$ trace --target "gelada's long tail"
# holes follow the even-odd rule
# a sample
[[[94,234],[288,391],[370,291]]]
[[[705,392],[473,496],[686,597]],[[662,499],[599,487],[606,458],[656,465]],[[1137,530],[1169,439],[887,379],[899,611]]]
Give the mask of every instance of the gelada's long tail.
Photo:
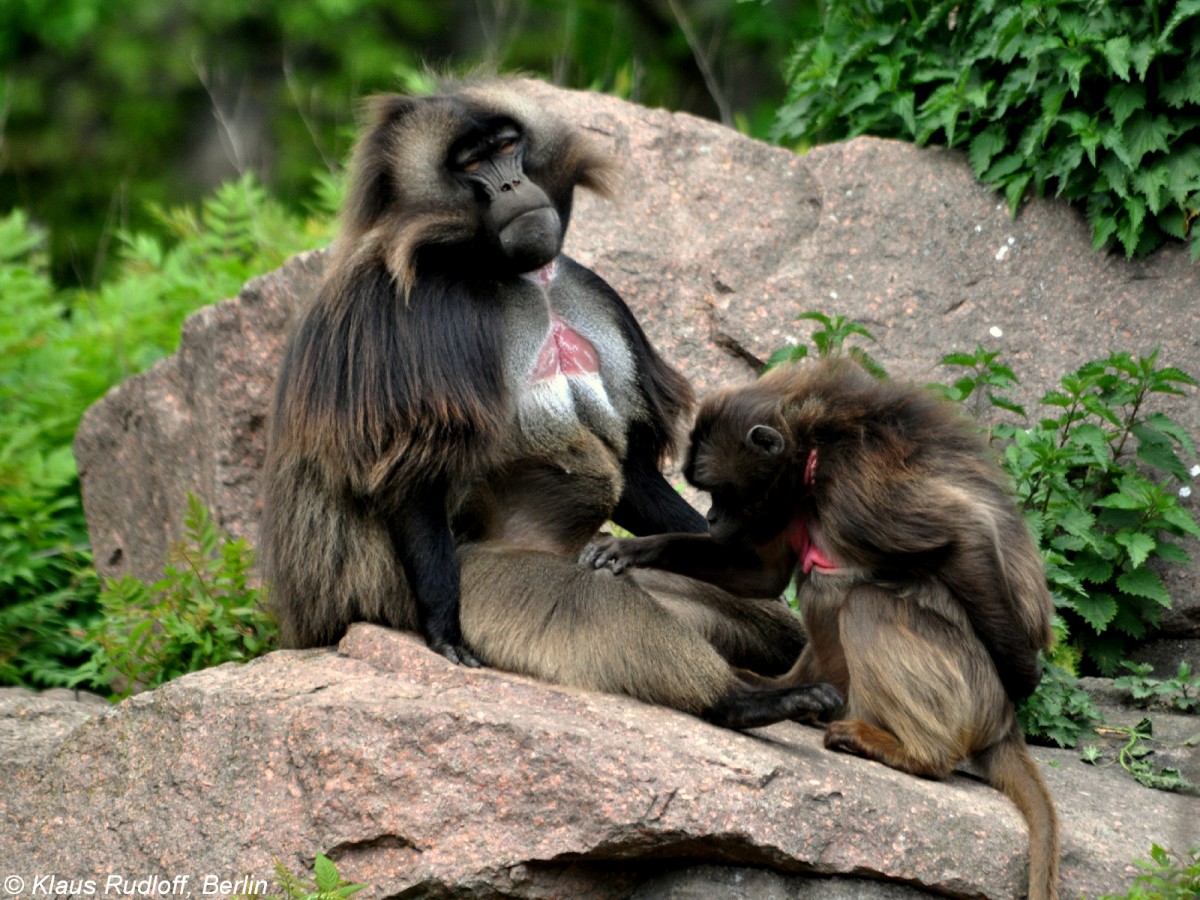
[[[1014,723],[1010,732],[1003,740],[977,755],[977,761],[981,765],[990,784],[1011,799],[1022,813],[1028,824],[1030,869],[1028,900],[1057,900],[1059,877],[1059,833],[1057,816],[1052,798],[1041,776],[1036,763],[1030,755],[1019,727]]]

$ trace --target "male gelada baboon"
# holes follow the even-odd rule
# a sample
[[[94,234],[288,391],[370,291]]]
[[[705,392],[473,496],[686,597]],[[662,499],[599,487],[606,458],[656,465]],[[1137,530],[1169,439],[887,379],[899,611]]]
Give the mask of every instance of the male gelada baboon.
[[[658,356],[624,302],[602,279],[560,252],[576,186],[604,192],[609,172],[604,159],[585,139],[508,82],[464,83],[433,97],[375,97],[356,155],[341,236],[322,287],[291,332],[278,378],[264,472],[263,559],[286,645],[311,646],[336,642],[353,621],[368,621],[420,632],[433,650],[466,665],[486,664],[556,683],[631,695],[742,728],[835,706],[839,699],[827,685],[761,689],[743,669],[779,674],[791,667],[803,646],[803,630],[781,602],[740,600],[703,582],[657,572],[631,579],[578,567],[575,555],[609,517],[636,534],[705,530],[704,520],[665,482],[658,464],[672,449],[677,422],[694,406],[688,384]]]
[[[953,406],[916,387],[876,381],[848,360],[774,369],[756,383],[706,398],[698,414],[684,471],[690,482],[711,494],[710,533],[596,540],[583,552],[583,561],[620,572],[647,565],[708,580],[731,591],[769,596],[780,590],[799,568],[803,577],[798,598],[810,642],[790,674],[759,682],[773,689],[819,680],[831,682],[847,699],[838,719],[826,725],[825,744],[923,777],[944,778],[967,757],[974,757],[990,782],[1014,801],[1030,824],[1030,898],[1057,897],[1058,838],[1055,808],[1014,717],[1013,700],[1031,693],[1040,678],[1039,651],[1050,645],[1052,608],[1039,555],[1002,475],[978,432]]]

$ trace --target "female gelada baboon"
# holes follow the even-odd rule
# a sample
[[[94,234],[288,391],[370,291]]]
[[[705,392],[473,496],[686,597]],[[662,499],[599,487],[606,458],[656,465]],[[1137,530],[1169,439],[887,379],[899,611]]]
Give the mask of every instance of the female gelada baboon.
[[[370,103],[370,122],[357,148],[340,238],[320,293],[294,324],[277,381],[264,474],[263,561],[287,645],[332,644],[357,620],[421,632],[430,647],[456,663],[489,665],[566,685],[624,693],[738,727],[809,714],[839,702],[828,685],[759,688],[743,667],[777,675],[790,667],[804,645],[801,626],[778,601],[742,601],[703,582],[659,572],[632,579],[577,566],[575,555],[609,517],[636,534],[703,531],[706,523],[665,481],[658,468],[693,401],[688,384],[658,356],[622,299],[599,277],[560,252],[576,185],[604,193],[609,169],[595,147],[508,82],[464,83],[434,97],[379,96]]]
[[[810,642],[790,674],[759,683],[776,689],[817,680],[831,682],[847,699],[843,710],[825,729],[825,746],[867,757],[920,776],[945,779],[959,762],[972,756],[991,783],[1014,801],[1030,825],[1030,898],[1057,897],[1058,835],[1055,807],[1015,720],[1013,701],[1032,692],[1040,677],[1039,651],[1050,646],[1052,608],[1041,560],[1004,478],[978,433],[951,404],[937,400],[921,388],[877,381],[848,360],[776,369],[752,385],[715,394],[701,404],[684,472],[693,485],[711,494],[710,535],[662,535],[624,540],[600,539],[584,550],[583,561],[620,572],[651,566],[697,577],[742,593],[772,596],[800,569],[799,602]]]

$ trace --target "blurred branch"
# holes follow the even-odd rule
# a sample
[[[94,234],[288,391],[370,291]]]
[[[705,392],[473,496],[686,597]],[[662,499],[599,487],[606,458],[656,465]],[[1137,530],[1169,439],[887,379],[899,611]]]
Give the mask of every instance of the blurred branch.
[[[209,97],[213,114],[218,126],[218,136],[223,150],[239,175],[245,175],[248,170],[244,143],[241,139],[239,130],[231,117],[227,115],[217,95],[208,69],[197,56],[193,56],[193,65],[199,80]]]
[[[701,48],[690,22],[676,0],[668,0],[670,8],[689,46],[710,95],[716,104],[722,124],[734,128],[734,118],[728,100],[716,79],[709,54]]]
[[[332,158],[327,154],[322,144],[321,138],[301,100],[290,56],[285,53],[282,68],[285,82],[298,114],[324,164],[330,173],[336,173],[340,167],[339,161]],[[310,92],[310,96],[315,95],[315,90]]]

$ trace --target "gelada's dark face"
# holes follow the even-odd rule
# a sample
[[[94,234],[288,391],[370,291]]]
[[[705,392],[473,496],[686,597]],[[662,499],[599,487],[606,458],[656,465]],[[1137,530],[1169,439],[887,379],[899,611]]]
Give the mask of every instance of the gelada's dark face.
[[[483,238],[514,273],[533,271],[551,262],[560,253],[564,234],[563,222],[553,201],[525,170],[524,160],[528,140],[518,124],[507,118],[499,117],[475,123],[455,144],[450,155],[450,165],[455,177],[473,189],[477,202],[483,205]]]
[[[769,426],[753,426],[745,431],[718,422],[698,425],[694,432],[684,472],[690,484],[710,494],[711,504],[707,517],[711,536],[719,543],[739,543],[762,544],[774,538],[786,528],[791,514],[791,496],[785,485],[788,454],[785,440],[779,432]]]

